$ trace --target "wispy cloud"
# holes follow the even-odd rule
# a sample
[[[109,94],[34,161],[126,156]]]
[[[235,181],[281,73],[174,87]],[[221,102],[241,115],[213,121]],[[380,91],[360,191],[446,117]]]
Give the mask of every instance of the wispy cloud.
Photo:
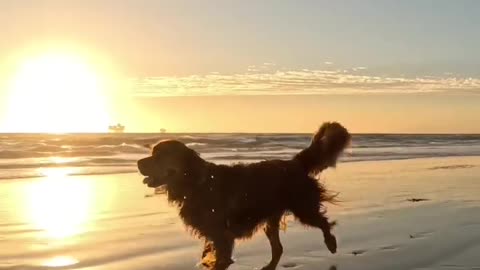
[[[413,78],[403,77],[388,77],[368,75],[361,75],[355,70],[365,70],[365,67],[357,67],[349,71],[344,69],[338,70],[314,70],[306,69],[283,71],[271,71],[265,70],[261,67],[249,66],[247,73],[233,74],[212,73],[205,75],[196,75],[177,77],[151,77],[131,80],[131,88],[135,96],[195,96],[218,95],[257,95],[320,94],[402,93],[457,92],[480,93],[480,78],[462,78],[445,75],[445,77],[433,77],[429,76]],[[271,67],[275,65],[267,63]]]

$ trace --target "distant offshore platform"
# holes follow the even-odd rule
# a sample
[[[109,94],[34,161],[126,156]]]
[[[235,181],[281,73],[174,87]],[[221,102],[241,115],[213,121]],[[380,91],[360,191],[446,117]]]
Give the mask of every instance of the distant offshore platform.
[[[115,124],[117,125],[110,125],[108,128],[109,132],[112,133],[123,133],[125,130],[125,126],[119,123]],[[168,131],[164,128],[162,128],[158,131],[163,134],[167,132]]]
[[[109,132],[116,133],[123,133],[125,129],[125,126],[124,126],[119,123],[118,124],[109,126]]]

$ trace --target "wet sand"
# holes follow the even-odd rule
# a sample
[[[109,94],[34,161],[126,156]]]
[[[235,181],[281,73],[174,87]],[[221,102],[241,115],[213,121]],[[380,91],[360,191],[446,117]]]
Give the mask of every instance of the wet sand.
[[[338,254],[331,255],[324,246],[321,231],[306,228],[290,218],[287,230],[281,236],[285,252],[278,269],[448,269],[480,269],[480,169],[480,158],[460,157],[346,163],[340,164],[336,170],[329,171],[321,177],[330,189],[340,192],[341,203],[329,207],[330,216],[340,222],[335,232],[339,240]],[[91,270],[110,269],[194,269],[200,257],[201,244],[187,233],[177,216],[176,210],[167,204],[164,195],[158,195],[141,184],[143,178],[137,174],[127,174],[92,176],[70,176],[60,169],[53,169],[47,178],[0,181],[0,269],[87,269]],[[230,269],[253,269],[262,267],[270,258],[269,246],[265,236],[260,232],[252,240],[238,243],[235,253],[236,262]]]

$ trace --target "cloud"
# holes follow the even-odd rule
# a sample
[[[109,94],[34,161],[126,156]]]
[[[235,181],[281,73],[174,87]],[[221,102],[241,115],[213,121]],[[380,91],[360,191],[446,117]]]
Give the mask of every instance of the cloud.
[[[284,70],[267,71],[250,66],[247,73],[230,74],[212,73],[205,75],[196,75],[176,77],[170,76],[130,79],[130,89],[135,96],[198,96],[221,95],[282,95],[293,94],[297,95],[308,94],[350,94],[401,93],[405,94],[414,93],[451,92],[480,93],[480,79],[474,78],[442,77],[435,77],[427,76],[414,78],[402,77],[391,77],[368,75],[362,75],[345,70],[314,70],[306,69],[283,71]]]
[[[332,62],[327,61],[323,63],[326,65],[331,65],[334,63]]]

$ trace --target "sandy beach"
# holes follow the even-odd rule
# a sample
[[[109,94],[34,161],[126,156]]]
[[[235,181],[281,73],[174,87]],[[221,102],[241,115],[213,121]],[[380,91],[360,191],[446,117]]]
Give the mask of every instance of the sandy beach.
[[[480,269],[480,215],[479,180],[480,158],[456,157],[402,160],[398,161],[370,161],[343,163],[335,170],[328,171],[321,177],[330,189],[340,192],[340,204],[329,206],[329,215],[340,223],[335,232],[339,240],[339,252],[332,256],[324,246],[321,231],[305,228],[289,218],[286,232],[281,235],[285,250],[279,269]],[[164,195],[158,195],[141,184],[142,178],[137,173],[88,176],[70,176],[61,168],[52,168],[47,177],[30,179],[0,181],[0,269],[15,269],[195,269],[201,252],[200,242],[190,237],[177,216],[175,209],[167,204]],[[239,243],[234,255],[236,262],[230,269],[256,269],[269,260],[269,245],[261,231],[252,240]]]

